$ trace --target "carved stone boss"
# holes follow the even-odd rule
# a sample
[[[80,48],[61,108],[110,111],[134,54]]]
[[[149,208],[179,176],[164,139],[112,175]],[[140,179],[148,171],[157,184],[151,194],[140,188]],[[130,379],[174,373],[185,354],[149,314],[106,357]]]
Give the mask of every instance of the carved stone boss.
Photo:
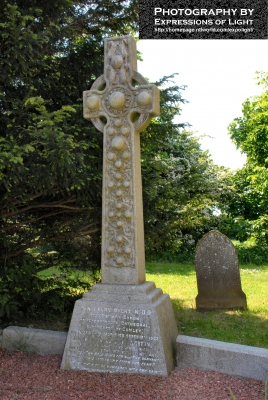
[[[140,153],[140,141],[139,134],[148,124],[153,116],[159,115],[159,89],[154,85],[150,85],[137,71],[136,44],[134,39],[130,36],[107,38],[104,45],[104,74],[95,81],[90,90],[83,92],[84,118],[92,121],[96,128],[104,133],[103,156],[102,252],[102,283],[139,284],[145,282],[144,242]]]

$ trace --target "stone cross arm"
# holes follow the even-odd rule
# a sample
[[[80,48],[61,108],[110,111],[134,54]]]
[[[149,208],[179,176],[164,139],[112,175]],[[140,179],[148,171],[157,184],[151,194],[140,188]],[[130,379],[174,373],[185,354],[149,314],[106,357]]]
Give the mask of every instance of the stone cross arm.
[[[96,80],[91,89],[84,92],[84,117],[90,120],[103,134],[103,177],[102,206],[102,282],[95,285],[76,302],[61,364],[63,369],[86,370],[90,372],[113,373],[133,373],[168,376],[174,365],[176,342],[178,332],[169,296],[156,287],[153,282],[145,282],[144,236],[142,202],[141,166],[140,159],[140,132],[149,122],[151,117],[159,115],[159,91],[154,85],[150,85],[136,70],[136,50],[134,38],[126,36],[105,39],[104,74]]]
[[[151,118],[159,115],[159,89],[154,85],[150,85],[137,71],[136,42],[131,36],[105,39],[104,74],[97,79],[92,86],[91,90],[84,92],[84,118],[92,121],[97,128],[103,133],[105,125],[101,118],[106,119],[108,124],[111,119],[125,117],[127,116],[134,126],[135,131],[141,132],[149,123]]]

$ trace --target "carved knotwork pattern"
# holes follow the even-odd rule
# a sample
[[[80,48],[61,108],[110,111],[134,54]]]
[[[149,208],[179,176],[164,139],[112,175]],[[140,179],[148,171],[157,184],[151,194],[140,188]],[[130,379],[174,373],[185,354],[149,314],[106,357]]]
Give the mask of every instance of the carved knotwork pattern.
[[[106,189],[105,201],[106,215],[104,223],[106,235],[105,239],[107,259],[106,266],[117,267],[135,267],[134,256],[133,258],[135,232],[133,208],[132,153],[131,151],[132,131],[130,124],[126,119],[117,119],[110,123],[106,130],[107,139],[106,166]]]
[[[129,80],[131,72],[131,66],[129,62],[131,58],[131,50],[126,39],[120,39],[118,40],[114,40],[109,42],[108,47],[108,52],[105,58],[105,62],[106,66],[105,71],[105,75],[110,84],[126,84]]]
[[[133,41],[129,37],[108,39],[106,48],[104,74],[98,78],[92,86],[91,90],[84,92],[84,117],[91,120],[96,127],[104,134],[104,173],[103,177],[104,183],[103,195],[104,199],[103,205],[105,209],[103,215],[103,247],[104,265],[108,267],[127,267],[136,268],[135,258],[137,253],[135,246],[137,233],[135,224],[136,218],[135,202],[134,151],[134,135],[148,123],[152,115],[157,113],[154,98],[157,90],[145,80],[140,74],[133,70]],[[106,126],[102,117],[106,119]],[[141,85],[135,87],[135,83]]]

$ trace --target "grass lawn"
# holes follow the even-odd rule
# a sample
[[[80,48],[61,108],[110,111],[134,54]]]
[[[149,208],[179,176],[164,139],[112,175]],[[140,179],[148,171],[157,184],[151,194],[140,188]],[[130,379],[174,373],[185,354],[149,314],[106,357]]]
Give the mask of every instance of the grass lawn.
[[[193,264],[187,263],[180,264],[170,263],[160,263],[152,262],[146,264],[146,280],[155,282],[156,286],[162,289],[164,293],[168,293],[171,298],[180,334],[205,338],[253,346],[268,348],[268,265],[259,266],[248,264],[240,265],[240,269],[242,288],[247,297],[248,310],[244,311],[235,310],[231,311],[216,311],[200,312],[195,310],[195,298],[197,294],[196,276]]]
[[[253,346],[268,348],[268,265],[259,266],[248,264],[240,265],[242,288],[247,297],[248,310],[244,311],[235,310],[231,311],[216,311],[200,312],[195,309],[195,298],[197,294],[196,276],[194,267],[192,263],[163,263],[151,262],[146,264],[146,280],[155,282],[156,286],[170,295],[177,322],[178,328],[180,334],[235,343]],[[31,326],[35,328],[59,330],[68,330],[71,314],[61,316],[52,314],[36,319],[25,319],[14,321],[9,325]],[[70,288],[70,282],[78,280],[89,283],[89,287],[94,283],[91,275],[81,271],[77,271],[68,276],[72,279],[66,281],[69,291],[81,298],[84,290],[82,287]],[[42,279],[46,279],[55,274],[65,282],[66,277],[56,268],[51,268],[39,274]]]

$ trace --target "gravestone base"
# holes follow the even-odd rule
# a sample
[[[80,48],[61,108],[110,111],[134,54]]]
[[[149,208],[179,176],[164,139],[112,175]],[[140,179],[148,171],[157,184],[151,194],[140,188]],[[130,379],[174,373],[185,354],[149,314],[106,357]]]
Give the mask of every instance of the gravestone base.
[[[209,289],[205,294],[199,293],[196,297],[196,306],[197,310],[201,311],[222,310],[222,309],[229,310],[238,309],[243,311],[247,309],[247,304],[246,297],[245,293],[241,290],[241,291],[236,290],[234,294],[230,293],[225,293],[222,295],[217,292],[213,294],[214,293],[209,293]]]
[[[176,340],[178,333],[174,315],[170,299],[168,295],[162,293],[162,289],[157,289],[152,281],[137,285],[96,284],[90,292],[85,293],[82,299],[76,301],[66,343],[61,366],[62,369],[85,370],[90,372],[131,373],[166,376],[174,367],[176,359]]]

